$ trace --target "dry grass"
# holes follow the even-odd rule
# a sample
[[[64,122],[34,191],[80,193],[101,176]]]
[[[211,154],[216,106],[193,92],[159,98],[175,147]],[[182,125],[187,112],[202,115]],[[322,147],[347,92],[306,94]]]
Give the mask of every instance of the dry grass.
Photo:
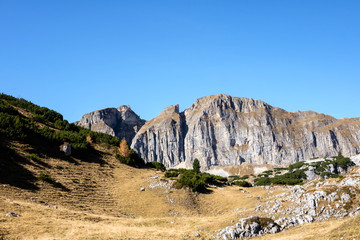
[[[259,204],[263,205],[274,195],[279,194],[287,190],[281,187],[276,187],[269,191],[261,187],[248,188],[245,193],[240,191],[238,187],[211,187],[212,193],[208,194],[195,194],[183,189],[178,190],[161,188],[149,188],[149,184],[155,181],[160,181],[163,173],[149,169],[136,169],[119,163],[113,156],[112,149],[104,146],[94,145],[101,152],[103,161],[99,162],[94,161],[84,162],[74,158],[66,160],[57,159],[41,156],[39,161],[23,166],[36,175],[45,170],[55,180],[62,184],[63,188],[59,188],[41,180],[34,182],[39,190],[28,190],[5,184],[0,185],[0,239],[178,239],[195,239],[194,233],[199,232],[203,239],[209,239],[217,230],[233,224],[240,218],[260,214],[253,209]],[[320,232],[327,239],[339,239],[338,236],[351,237],[356,235],[359,231],[359,226],[352,222],[353,218],[347,218],[319,223],[309,224],[288,230],[282,233],[263,237],[263,239],[303,239],[318,238]],[[31,147],[24,145],[14,144],[20,153],[25,156]],[[23,215],[17,218],[4,217],[6,213],[11,211]],[[140,191],[140,187],[145,187],[145,191]],[[44,165],[38,164],[42,161]]]

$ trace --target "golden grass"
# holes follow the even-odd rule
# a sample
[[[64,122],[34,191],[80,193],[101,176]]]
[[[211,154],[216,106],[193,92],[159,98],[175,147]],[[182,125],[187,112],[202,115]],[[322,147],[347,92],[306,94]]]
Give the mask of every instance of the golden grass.
[[[168,191],[163,188],[149,188],[149,184],[154,181],[161,181],[162,172],[146,169],[136,169],[119,163],[113,156],[113,149],[98,145],[94,145],[102,154],[105,163],[89,162],[83,162],[78,159],[71,161],[41,157],[40,160],[45,162],[49,166],[46,170],[52,178],[58,181],[70,191],[64,191],[40,180],[35,183],[40,190],[27,190],[8,185],[0,185],[0,239],[123,239],[195,239],[194,235],[195,231],[201,234],[202,239],[208,239],[220,229],[235,224],[240,218],[263,213],[254,211],[256,206],[266,204],[273,196],[289,190],[281,187],[274,187],[270,191],[260,187],[249,188],[244,192],[239,191],[239,187],[211,187],[212,193],[208,194],[196,194],[184,189],[172,189]],[[282,233],[264,236],[260,239],[339,239],[338,236],[342,236],[346,239],[355,236],[360,230],[356,222],[360,218],[346,218],[318,223],[308,224],[288,230]],[[23,166],[36,175],[45,168],[35,163]],[[28,146],[14,144],[22,155],[27,155]],[[6,213],[11,211],[23,215],[17,218],[4,217]],[[145,187],[145,191],[140,191],[140,187]]]

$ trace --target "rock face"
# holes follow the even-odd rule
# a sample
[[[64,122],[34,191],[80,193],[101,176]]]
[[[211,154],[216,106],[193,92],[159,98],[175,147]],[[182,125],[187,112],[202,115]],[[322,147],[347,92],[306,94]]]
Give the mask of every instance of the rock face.
[[[259,164],[287,165],[295,162],[309,159],[315,157],[325,157],[337,155],[340,150],[344,156],[353,156],[360,152],[360,118],[346,119],[336,119],[330,116],[310,111],[300,112],[288,112],[277,107],[273,107],[262,101],[246,98],[232,97],[228,95],[221,94],[200,98],[190,107],[183,112],[179,112],[179,105],[171,106],[167,108],[157,117],[145,123],[132,140],[131,148],[138,152],[143,159],[148,162],[153,161],[161,162],[167,167],[172,167],[184,162],[191,163],[197,157],[203,170],[218,165],[240,164],[244,162]]]
[[[131,143],[131,141],[140,128],[145,124],[145,120],[141,119],[138,115],[131,110],[130,106],[123,105],[117,108],[108,108],[91,112],[86,114],[77,122],[75,124],[94,131],[99,132],[105,133],[110,135],[115,136],[121,139],[125,138],[128,143]]]

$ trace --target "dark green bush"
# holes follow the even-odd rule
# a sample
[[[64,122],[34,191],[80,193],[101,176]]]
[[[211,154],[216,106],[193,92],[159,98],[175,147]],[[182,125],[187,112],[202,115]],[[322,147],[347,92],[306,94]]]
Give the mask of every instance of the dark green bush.
[[[242,187],[252,187],[252,184],[246,181],[235,181],[233,182],[232,183],[232,184]]]
[[[37,154],[33,153],[29,155],[28,158],[33,160],[38,161],[39,160],[39,156]]]
[[[49,174],[42,172],[41,172],[39,176],[39,179],[43,181],[50,182],[50,183],[54,182],[54,181]]]
[[[270,185],[271,183],[271,179],[268,177],[262,177],[254,179],[254,185],[257,186],[263,186]]]
[[[340,176],[338,174],[334,174],[329,172],[323,172],[319,175],[323,178],[326,178],[324,177],[329,178],[337,178]]]
[[[271,185],[269,184],[286,185],[292,185],[301,184],[306,177],[305,170],[297,170],[293,172],[288,172],[284,174],[280,175],[275,175],[275,176],[271,178],[267,177],[262,177],[254,179],[254,185],[258,186]]]
[[[202,177],[202,175],[193,171],[187,171],[183,173],[182,174],[178,180],[177,180],[179,184],[189,187],[192,190],[198,192],[202,192],[206,190],[205,185],[206,187],[206,180],[208,179]]]
[[[273,184],[282,185],[295,185],[303,183],[303,180],[301,179],[285,178],[273,178],[275,179],[271,179],[271,181]]]
[[[206,185],[211,184],[222,184],[227,181],[227,178],[225,177],[218,176],[207,173],[200,173],[193,171],[195,170],[183,169],[170,169],[165,172],[165,177],[177,177],[180,175],[180,179],[177,179],[178,186],[185,186],[189,187],[192,191],[202,192],[206,191]]]
[[[280,168],[274,168],[274,171],[280,171],[285,170],[289,170],[289,168],[284,168],[278,167]]]
[[[263,174],[270,175],[274,174],[273,173],[273,170],[266,170],[268,171],[264,171]]]
[[[239,180],[240,178],[240,176],[232,175],[234,176],[232,176],[227,177],[233,180]]]
[[[130,166],[137,167],[144,167],[145,165],[145,163],[143,159],[132,149],[130,151],[130,155],[127,157],[123,157],[119,155],[121,154],[116,153],[115,157],[122,163],[126,164]]]
[[[198,159],[196,157],[193,162],[193,170],[198,173],[200,172],[200,164]]]
[[[306,163],[302,161],[301,161],[290,165],[289,165],[288,169],[290,170],[288,171],[291,171],[295,169],[299,169],[301,167]]]
[[[155,168],[156,170],[163,171],[163,172],[167,170],[166,169],[164,165],[162,163],[158,162],[149,162],[145,164],[146,167],[151,168]]]
[[[169,178],[174,177],[179,177],[177,176],[181,173],[174,171],[166,171],[165,173],[165,177]]]
[[[339,151],[338,156],[335,157],[333,161],[334,167],[340,167],[346,171],[347,171],[348,167],[352,166],[355,164],[350,160],[352,159],[342,156],[341,151],[340,153]]]

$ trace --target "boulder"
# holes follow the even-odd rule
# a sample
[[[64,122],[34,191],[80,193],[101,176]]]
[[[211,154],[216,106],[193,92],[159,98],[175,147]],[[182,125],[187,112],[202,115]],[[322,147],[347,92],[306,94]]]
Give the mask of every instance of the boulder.
[[[6,214],[6,217],[20,217],[21,215],[14,212],[10,212]]]
[[[60,146],[60,151],[63,151],[64,152],[66,156],[70,156],[71,154],[71,145],[67,142],[63,142],[65,143]]]

